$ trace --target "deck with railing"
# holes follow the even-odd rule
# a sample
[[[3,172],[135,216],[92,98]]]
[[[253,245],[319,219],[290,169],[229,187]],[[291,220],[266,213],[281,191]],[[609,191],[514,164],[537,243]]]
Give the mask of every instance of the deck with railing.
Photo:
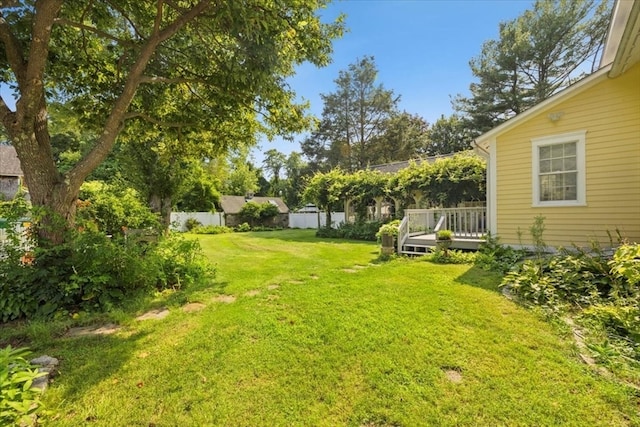
[[[463,249],[477,249],[487,231],[487,216],[486,207],[472,207],[468,208],[413,209],[406,210],[405,215],[399,227],[397,242],[397,253],[414,254],[426,253],[436,246],[436,231],[448,229],[452,231],[453,237],[452,248]]]

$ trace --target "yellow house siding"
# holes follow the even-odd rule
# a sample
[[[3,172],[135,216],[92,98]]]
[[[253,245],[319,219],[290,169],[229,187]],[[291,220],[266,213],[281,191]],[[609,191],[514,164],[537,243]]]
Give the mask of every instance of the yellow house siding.
[[[554,246],[566,246],[573,243],[583,246],[596,239],[605,245],[609,242],[607,231],[614,233],[618,230],[629,240],[640,242],[640,87],[640,63],[636,65],[625,74],[615,79],[605,78],[594,86],[572,96],[510,129],[496,138],[496,197],[497,233],[506,244],[531,244],[529,228],[537,215],[544,215],[546,229],[543,237],[547,244]],[[586,206],[562,207],[532,207],[532,174],[531,139],[580,131],[585,131]],[[548,114],[552,112],[563,112],[562,118],[555,122],[549,121]],[[518,230],[522,231],[522,238],[518,238]]]

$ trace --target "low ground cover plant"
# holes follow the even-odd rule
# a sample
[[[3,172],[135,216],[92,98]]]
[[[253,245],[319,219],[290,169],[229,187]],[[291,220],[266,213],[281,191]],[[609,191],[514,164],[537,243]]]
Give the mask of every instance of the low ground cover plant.
[[[558,254],[527,260],[504,276],[501,286],[509,288],[510,292],[523,302],[541,307],[544,311],[556,316],[572,315],[587,329],[590,348],[601,361],[630,380],[640,384],[640,375],[633,371],[640,368],[640,245],[625,243],[618,247],[613,256],[595,245],[589,250],[578,249],[562,250]]]
[[[28,361],[29,351],[25,348],[12,348],[10,345],[4,348],[0,348],[0,425],[7,426],[35,425],[35,415],[41,407],[40,397],[41,391],[32,387],[34,380],[46,374],[38,372],[37,367],[32,366]]]

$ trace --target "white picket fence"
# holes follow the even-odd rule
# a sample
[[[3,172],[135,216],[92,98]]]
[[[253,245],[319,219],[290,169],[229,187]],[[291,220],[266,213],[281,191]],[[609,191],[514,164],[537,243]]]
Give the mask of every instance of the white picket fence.
[[[318,228],[318,221],[320,221],[320,226],[323,227],[326,225],[326,213],[322,212],[318,213],[289,213],[289,228],[302,228],[300,229]],[[337,228],[341,223],[345,222],[345,212],[331,212],[331,224],[332,228]]]
[[[211,213],[213,212],[172,212],[170,218],[170,229],[173,231],[187,231],[186,225],[187,219],[194,219],[204,226],[225,226],[224,214],[219,212]]]
[[[214,213],[208,212],[172,212],[170,219],[171,222],[170,229],[174,231],[187,231],[185,224],[188,219],[192,218],[204,225],[212,225],[225,226],[224,214],[218,212]],[[319,213],[289,213],[289,228],[313,229],[318,228],[318,219],[320,222],[320,226],[324,227],[326,223],[326,213],[321,212]],[[345,221],[345,216],[344,212],[332,212],[331,217],[332,227],[336,228]]]

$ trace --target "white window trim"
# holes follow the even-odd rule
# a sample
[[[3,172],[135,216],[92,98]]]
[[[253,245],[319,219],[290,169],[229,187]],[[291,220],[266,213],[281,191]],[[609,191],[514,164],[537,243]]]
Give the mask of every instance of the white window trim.
[[[585,149],[586,131],[575,132],[549,136],[540,138],[531,139],[532,153],[532,207],[541,207],[586,206],[586,180]],[[545,201],[540,201],[540,190],[539,177],[540,173],[539,146],[569,143],[576,142],[577,182],[577,200]]]

